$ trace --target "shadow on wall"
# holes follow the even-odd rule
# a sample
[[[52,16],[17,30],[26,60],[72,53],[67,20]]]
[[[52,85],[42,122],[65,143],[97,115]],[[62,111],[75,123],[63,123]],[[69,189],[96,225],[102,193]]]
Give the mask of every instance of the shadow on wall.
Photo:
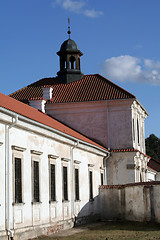
[[[77,215],[75,219],[75,226],[84,225],[84,224],[94,222],[101,221],[101,214],[99,206],[100,202],[100,195],[99,195],[94,198],[90,200],[83,207]],[[79,203],[76,203],[76,207],[77,205]]]
[[[145,182],[141,183],[138,183],[122,185],[108,186],[101,186],[99,190],[99,195],[90,201],[81,209],[76,218],[75,225],[85,224],[90,222],[111,220],[112,221],[126,221],[149,222],[155,222],[160,223],[160,182]]]

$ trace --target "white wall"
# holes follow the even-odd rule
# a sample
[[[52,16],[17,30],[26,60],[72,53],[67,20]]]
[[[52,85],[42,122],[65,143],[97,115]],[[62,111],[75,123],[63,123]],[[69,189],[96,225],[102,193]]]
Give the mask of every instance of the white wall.
[[[9,130],[10,143],[9,148],[9,159],[12,163],[11,179],[13,180],[10,184],[11,188],[10,194],[11,200],[10,204],[11,212],[11,227],[19,239],[27,239],[46,232],[50,233],[62,228],[73,226],[72,218],[73,216],[71,212],[72,194],[74,191],[71,186],[72,178],[72,173],[71,169],[72,163],[71,149],[76,141],[39,126],[33,125],[19,118],[17,125]],[[94,215],[98,214],[98,207],[96,199],[99,193],[98,188],[101,183],[100,174],[103,170],[103,166],[104,158],[106,155],[105,151],[95,148],[80,141],[79,145],[73,151],[73,160],[75,160],[74,167],[77,166],[79,169],[80,201],[74,202],[74,214],[80,219],[87,220],[90,214]],[[11,119],[8,115],[4,118],[0,114],[0,157],[1,155],[0,164],[0,234],[1,238],[6,235],[5,228],[5,144],[5,125],[2,121],[11,123]],[[22,203],[14,203],[14,161],[15,157],[22,158]],[[39,161],[40,193],[40,203],[33,203],[32,186],[33,186],[32,173],[32,160]],[[56,202],[49,203],[49,156],[50,154],[56,166]],[[62,201],[62,166],[64,165],[68,167],[68,197],[69,201],[65,202]],[[93,197],[94,201],[90,202],[89,199],[89,169],[93,170]]]

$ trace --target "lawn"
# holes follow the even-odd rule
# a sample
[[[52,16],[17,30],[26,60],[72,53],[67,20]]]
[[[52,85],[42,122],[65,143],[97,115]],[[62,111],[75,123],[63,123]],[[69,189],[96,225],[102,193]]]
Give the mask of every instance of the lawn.
[[[60,233],[55,235],[49,236],[42,236],[35,239],[36,240],[89,240],[152,240],[152,239],[156,240],[160,240],[160,224],[152,223],[148,223],[126,222],[102,222],[104,223],[100,223],[89,225],[88,225],[68,230],[63,231]]]

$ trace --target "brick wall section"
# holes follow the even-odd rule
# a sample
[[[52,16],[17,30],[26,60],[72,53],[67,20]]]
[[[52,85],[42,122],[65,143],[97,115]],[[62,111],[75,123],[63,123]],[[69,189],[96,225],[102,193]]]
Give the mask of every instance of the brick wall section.
[[[160,181],[155,181],[151,182],[144,182],[132,183],[120,185],[102,185],[98,187],[101,189],[120,189],[133,186],[147,186],[160,185]]]

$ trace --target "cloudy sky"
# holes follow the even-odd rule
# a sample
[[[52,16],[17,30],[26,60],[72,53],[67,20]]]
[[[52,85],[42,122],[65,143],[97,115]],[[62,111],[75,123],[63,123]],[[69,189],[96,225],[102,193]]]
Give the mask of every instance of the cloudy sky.
[[[75,40],[83,54],[81,61],[81,66],[83,74],[100,73],[106,77],[135,95],[149,113],[149,117],[146,121],[146,137],[153,133],[160,138],[160,32],[159,28],[160,22],[160,0],[57,0],[6,0],[0,2],[0,82],[1,80],[0,91],[3,93],[8,94],[29,84],[44,77],[50,77],[55,76],[59,69],[59,60],[56,54],[60,47],[63,41],[67,39],[67,33],[68,17],[70,18],[71,30],[71,38]]]

